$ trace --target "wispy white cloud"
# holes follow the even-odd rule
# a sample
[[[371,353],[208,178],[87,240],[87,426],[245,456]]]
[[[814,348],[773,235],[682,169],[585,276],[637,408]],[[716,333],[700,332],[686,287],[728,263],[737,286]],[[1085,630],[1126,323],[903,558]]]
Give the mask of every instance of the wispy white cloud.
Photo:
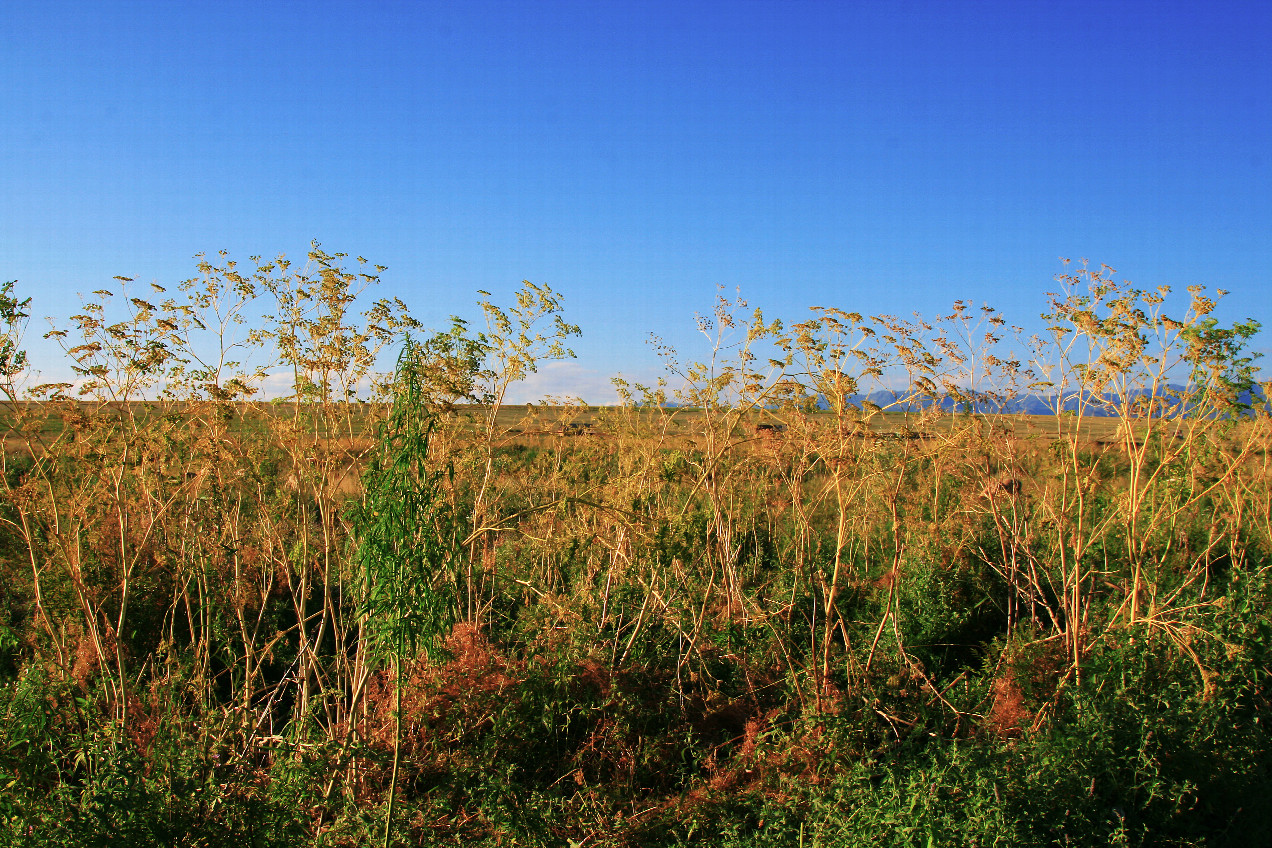
[[[529,375],[527,379],[510,387],[506,402],[515,404],[532,403],[551,398],[558,399],[580,399],[591,405],[606,405],[618,403],[618,397],[609,375],[586,367],[575,361],[568,360],[544,363],[537,372]]]
[[[261,399],[271,399],[287,397],[293,393],[294,381],[294,373],[282,371],[267,374],[260,382],[256,384]]]

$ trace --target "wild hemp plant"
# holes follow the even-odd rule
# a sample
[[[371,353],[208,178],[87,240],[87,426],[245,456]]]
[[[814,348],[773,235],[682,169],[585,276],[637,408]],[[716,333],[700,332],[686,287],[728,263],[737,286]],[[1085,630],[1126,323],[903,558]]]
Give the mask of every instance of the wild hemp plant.
[[[186,299],[184,303],[174,304],[178,328],[188,359],[182,372],[170,376],[165,391],[181,400],[201,396],[216,401],[243,401],[258,393],[266,375],[266,366],[259,362],[252,366],[246,361],[260,353],[269,336],[264,328],[251,326],[246,322],[257,319],[246,312],[262,294],[277,286],[277,262],[263,262],[259,256],[248,257],[254,268],[242,268],[222,249],[214,261],[203,254],[196,255],[198,275],[182,282],[179,287]]]
[[[223,249],[214,255],[196,254],[196,274],[178,284],[178,294],[163,302],[185,354],[167,373],[156,409],[169,409],[188,427],[193,438],[182,449],[182,473],[188,490],[169,542],[172,560],[182,565],[182,589],[175,593],[168,619],[168,644],[180,641],[178,608],[184,606],[194,654],[194,679],[208,688],[199,694],[210,701],[214,660],[233,668],[233,684],[244,722],[253,703],[269,702],[278,689],[262,695],[262,672],[277,636],[264,633],[278,574],[270,557],[261,555],[271,549],[270,522],[259,521],[267,494],[276,485],[271,469],[278,456],[266,427],[248,423],[262,411],[250,403],[266,381],[269,333],[255,313],[261,297],[277,285],[283,258],[268,262],[254,255],[242,266]]]
[[[910,438],[938,411],[940,360],[930,325],[917,316],[912,321],[885,314],[870,318],[835,308],[817,307],[811,319],[794,325],[780,343],[790,354],[788,408],[804,440],[803,454],[815,461],[791,479],[792,490],[816,483],[802,498],[801,514],[812,536],[829,521],[828,564],[815,567],[812,574],[820,602],[820,629],[810,628],[810,652],[820,657],[819,679],[829,679],[836,632],[850,649],[850,628],[839,610],[839,596],[845,585],[865,582],[872,563],[884,563],[887,595],[859,676],[867,675],[888,621],[898,637],[898,651],[915,669],[896,630],[899,581],[910,535],[907,512],[908,492],[917,480],[926,458]],[[927,410],[917,418],[910,417],[916,405]],[[916,404],[916,398],[927,395],[930,400]]]
[[[81,655],[92,657],[80,665],[98,669],[108,690],[113,718],[121,729],[127,725],[130,650],[122,643],[129,637],[134,596],[151,582],[159,557],[163,526],[180,507],[182,488],[169,485],[173,462],[180,462],[184,453],[178,446],[193,434],[159,409],[141,402],[160,394],[168,378],[189,360],[180,328],[181,308],[169,300],[156,304],[130,292],[131,278],[119,276],[120,290],[100,289],[70,318],[72,329],[54,328],[45,335],[60,344],[72,361],[77,384],[51,384],[34,388],[35,396],[50,398],[63,426],[59,435],[45,445],[25,493],[30,511],[22,529],[37,582],[50,577],[71,589],[79,611],[77,626]],[[155,283],[147,295],[156,300],[165,290]],[[66,647],[57,640],[58,655],[66,657]]]
[[[998,555],[983,554],[1008,585],[1005,609],[1009,629],[1014,628],[1021,596],[1027,596],[1026,607],[1042,596],[1032,586],[1022,590],[1019,545],[1028,523],[1021,505],[1020,481],[1024,448],[1009,417],[1037,377],[1027,363],[1028,343],[1021,328],[1010,324],[992,307],[984,303],[978,308],[958,299],[949,314],[938,316],[931,324],[921,322],[927,337],[927,354],[912,384],[933,415],[946,404],[959,416],[947,419],[949,436],[962,443],[962,451],[932,450],[932,462],[958,470],[954,477],[978,496],[964,501],[965,509],[976,516],[988,512],[997,529]],[[932,517],[941,514],[942,494],[961,487],[941,474],[932,474]]]
[[[940,366],[937,376],[943,396],[953,402],[958,410],[968,414],[998,414],[1010,411],[1012,401],[1021,395],[1033,374],[1023,363],[1017,350],[1008,346],[1020,342],[1024,330],[1011,325],[988,303],[974,310],[964,300],[954,302],[952,312],[936,319],[932,345],[939,353]]]
[[[453,348],[459,364],[471,363],[479,353],[484,359],[484,368],[471,374],[473,380],[461,383],[484,407],[476,460],[479,465],[471,469],[478,481],[472,503],[472,529],[465,592],[465,614],[468,621],[476,622],[484,605],[481,576],[473,571],[478,543],[488,527],[499,526],[489,515],[490,489],[495,480],[494,455],[496,443],[508,435],[499,428],[498,417],[510,387],[537,371],[541,363],[574,358],[575,354],[567,345],[569,338],[580,334],[580,328],[564,320],[564,299],[549,286],[523,281],[515,297],[515,305],[502,307],[494,303],[490,292],[480,291],[479,304],[485,317],[486,331],[475,339],[462,334],[454,336]],[[464,328],[456,323],[453,333]]]
[[[456,602],[454,566],[458,551],[458,525],[446,494],[452,470],[437,465],[430,457],[429,444],[435,421],[427,400],[431,378],[426,350],[408,338],[400,354],[394,382],[394,399],[363,477],[366,498],[354,518],[353,529],[365,589],[362,613],[366,663],[359,691],[369,670],[386,661],[392,664],[394,684],[394,759],[388,790],[385,845],[390,844],[400,756],[403,666],[422,650],[430,658],[438,653],[441,639],[455,620]]]
[[[886,364],[867,345],[877,332],[861,314],[828,307],[812,307],[813,318],[792,325],[778,340],[779,346],[793,357],[789,382],[784,384],[786,404],[794,408],[810,411],[825,408],[839,421],[855,420],[860,409],[858,395],[873,382],[881,378]]]
[[[124,404],[145,399],[162,385],[169,368],[184,361],[183,340],[173,314],[178,308],[165,303],[158,305],[132,294],[128,286],[134,282],[132,278],[116,276],[122,284],[118,293],[109,289],[95,290],[96,299],[83,301],[80,312],[70,316],[74,330],[53,328],[44,337],[56,341],[74,363],[71,367],[77,378],[75,384],[53,384],[44,388],[59,397],[66,397],[65,390],[74,388],[76,396],[100,403]],[[150,297],[164,293],[163,286],[151,284]],[[119,308],[111,306],[117,293]]]
[[[394,381],[394,401],[378,432],[377,441],[363,476],[365,495],[352,523],[366,594],[364,605],[365,630],[380,658],[399,659],[422,650],[431,657],[437,654],[441,640],[453,622],[456,608],[453,567],[458,532],[446,493],[454,472],[449,466],[440,468],[430,455],[429,445],[436,421],[425,399],[429,377],[421,345],[408,338],[400,355]]]
[[[1189,287],[1194,302],[1190,310],[1192,321],[1180,327],[1180,338],[1187,347],[1184,358],[1189,370],[1189,412],[1198,417],[1232,417],[1248,413],[1267,398],[1256,378],[1259,353],[1249,351],[1248,346],[1261,327],[1260,322],[1251,319],[1226,328],[1219,326],[1217,319],[1208,314],[1214,304],[1199,287]],[[1226,293],[1220,289],[1216,294],[1221,297]]]
[[[335,404],[353,402],[370,387],[365,382],[374,371],[380,351],[402,332],[420,328],[401,299],[379,299],[361,314],[354,310],[363,291],[378,283],[385,266],[368,266],[367,260],[357,256],[357,271],[345,267],[346,253],[326,253],[316,241],[308,254],[309,265],[288,275],[289,263],[281,257],[276,262],[283,275],[264,278],[277,303],[277,313],[271,317],[273,337],[282,363],[293,369],[293,399],[300,403],[317,403],[323,409]],[[341,420],[347,430],[351,425],[347,417]]]
[[[1245,455],[1229,455],[1208,477],[1197,476],[1198,459],[1220,442],[1241,391],[1253,386],[1253,358],[1244,353],[1244,344],[1259,326],[1251,321],[1223,330],[1211,316],[1217,304],[1199,287],[1190,287],[1190,303],[1180,318],[1166,315],[1170,287],[1144,290],[1115,278],[1116,271],[1105,265],[1093,270],[1084,263],[1077,271],[1057,277],[1063,291],[1050,295],[1049,334],[1038,354],[1039,388],[1052,392],[1062,464],[1057,477],[1045,486],[1040,500],[1043,523],[1054,536],[1057,563],[1047,570],[1061,600],[1060,609],[1073,663],[1077,668],[1085,649],[1080,636],[1088,627],[1089,605],[1098,581],[1110,578],[1091,562],[1092,550],[1113,543],[1122,548],[1128,567],[1119,615],[1130,628],[1140,624],[1164,633],[1184,648],[1174,601],[1205,575],[1204,557],[1172,574],[1168,530],[1210,498],[1245,461]],[[1116,444],[1126,466],[1126,491],[1111,499],[1099,495],[1102,453],[1093,454],[1080,435],[1084,420],[1099,413],[1117,420]]]
[[[484,391],[481,384],[487,346],[485,334],[470,335],[466,321],[453,315],[451,329],[432,334],[416,345],[413,354],[420,360],[420,399],[428,407],[443,415],[453,415],[458,403],[481,403],[486,398],[478,393]]]
[[[734,467],[724,461],[728,455],[752,437],[738,430],[750,415],[780,402],[786,358],[766,358],[762,363],[757,352],[764,343],[774,341],[782,331],[781,321],[767,322],[759,308],[744,318],[749,305],[739,293],[728,299],[720,287],[711,316],[696,315],[697,329],[709,344],[709,357],[682,365],[675,350],[655,336],[651,340],[668,373],[681,384],[673,392],[680,404],[690,408],[697,417],[698,484],[707,499],[712,543],[706,552],[710,563],[717,570],[727,615],[747,618],[738,566],[741,553],[735,539],[734,500],[729,474]],[[712,598],[703,597],[700,608],[705,611]],[[701,613],[694,627],[695,634],[701,627]]]
[[[527,281],[523,281],[515,296],[516,304],[505,308],[493,303],[491,294],[481,290],[479,304],[484,316],[487,328],[482,341],[486,356],[487,367],[481,374],[481,399],[486,408],[488,432],[495,429],[494,421],[510,387],[537,372],[540,363],[575,358],[574,352],[566,346],[569,338],[580,334],[580,328],[565,321],[563,315],[563,298],[548,286]]]
[[[746,318],[743,313],[750,307],[740,293],[731,299],[725,296],[721,286],[711,315],[696,315],[697,329],[710,346],[710,357],[681,366],[675,351],[654,336],[652,341],[668,372],[682,382],[675,394],[680,404],[702,411],[706,430],[720,430],[721,437],[726,437],[735,425],[750,412],[771,405],[779,394],[781,379],[787,364],[784,359],[768,357],[761,363],[760,346],[766,341],[776,340],[782,329],[781,321],[765,322],[762,310],[757,308]]]
[[[378,283],[385,268],[358,257],[354,268],[347,267],[348,254],[326,252],[314,241],[305,267],[296,270],[281,256],[261,281],[277,304],[273,315],[267,317],[270,335],[282,365],[291,369],[291,403],[267,419],[288,458],[294,517],[283,524],[274,548],[284,552],[284,571],[299,628],[299,645],[297,715],[309,720],[314,704],[322,703],[323,726],[332,733],[347,721],[345,699],[337,693],[347,691],[356,672],[348,659],[354,656],[340,586],[352,575],[342,544],[347,533],[341,507],[353,493],[360,465],[369,446],[364,432],[376,407],[358,402],[374,390],[378,356],[400,333],[420,326],[400,300],[381,298],[362,309],[362,294]],[[286,538],[285,531],[294,522],[300,539]],[[323,645],[329,639],[335,644],[328,657]]]
[[[829,569],[816,568],[813,574],[821,600],[820,634],[810,631],[810,646],[820,645],[821,680],[829,679],[836,630],[850,648],[849,628],[839,612],[839,595],[849,580],[856,585],[867,579],[871,563],[884,563],[887,595],[861,674],[866,676],[887,622],[896,622],[898,589],[909,534],[903,495],[921,463],[914,443],[905,438],[882,441],[878,431],[901,436],[915,435],[913,426],[923,426],[939,406],[929,403],[922,420],[911,417],[916,396],[933,393],[940,365],[939,357],[931,352],[930,326],[918,316],[911,321],[884,314],[870,318],[835,308],[817,307],[811,319],[795,325],[780,344],[791,353],[790,380],[805,393],[802,409],[792,409],[805,437],[804,454],[815,459],[814,465],[802,473],[803,485],[816,479],[817,485],[803,498],[810,534],[829,517],[833,540],[829,540]],[[903,421],[901,432],[890,428]]]
[[[128,692],[146,672],[159,680],[162,645],[174,645],[182,605],[191,625],[183,636],[196,648],[195,678],[206,682],[213,641],[207,623],[229,610],[212,613],[213,597],[240,597],[241,562],[234,558],[232,581],[223,581],[210,565],[212,555],[238,547],[237,520],[213,520],[214,500],[242,498],[243,480],[233,472],[241,461],[226,434],[227,404],[250,393],[255,376],[241,371],[225,354],[240,344],[253,345],[260,336],[249,332],[240,343],[228,338],[228,331],[252,297],[245,285],[222,286],[215,270],[207,266],[199,283],[187,281],[175,297],[155,283],[143,297],[133,293],[131,278],[119,277],[120,286],[98,290],[71,319],[71,327],[56,327],[48,333],[69,355],[77,382],[36,386],[30,395],[47,403],[23,405],[29,420],[34,409],[57,418],[56,426],[47,430],[33,419],[26,421],[32,469],[9,494],[17,507],[13,527],[28,551],[36,597],[43,598],[46,585],[73,602],[69,609],[43,603],[39,613],[62,673],[84,686],[97,679],[105,689],[117,727],[125,728],[129,720]],[[159,628],[138,628],[133,621],[158,615],[166,624]],[[240,584],[222,594],[226,582]]]

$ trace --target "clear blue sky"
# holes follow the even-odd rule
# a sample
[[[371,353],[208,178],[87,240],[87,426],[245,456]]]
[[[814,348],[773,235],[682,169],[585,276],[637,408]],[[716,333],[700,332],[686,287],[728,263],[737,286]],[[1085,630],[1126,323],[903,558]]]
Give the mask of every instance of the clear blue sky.
[[[479,287],[506,299],[522,278],[549,284],[566,296],[568,317],[583,327],[578,365],[553,377],[595,399],[610,373],[649,374],[656,362],[644,343],[650,330],[691,349],[694,312],[710,310],[717,283],[733,287],[774,315],[798,321],[812,304],[873,312],[937,314],[957,298],[990,302],[1016,322],[1035,320],[1063,255],[1108,263],[1142,286],[1203,284],[1232,290],[1220,318],[1272,320],[1272,5],[1266,2],[553,2],[8,2],[0,4],[0,277],[19,280],[40,315],[68,315],[75,298],[119,274],[171,284],[191,274],[195,252],[303,256],[310,239],[388,266],[382,293],[401,297],[426,324],[440,327],[452,312],[472,317]]]

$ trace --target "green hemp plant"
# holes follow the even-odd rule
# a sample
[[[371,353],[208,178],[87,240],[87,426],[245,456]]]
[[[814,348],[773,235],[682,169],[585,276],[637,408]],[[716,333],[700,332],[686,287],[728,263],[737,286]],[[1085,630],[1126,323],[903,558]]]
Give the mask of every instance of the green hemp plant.
[[[364,475],[365,501],[354,522],[358,556],[365,582],[364,617],[368,659],[371,664],[392,663],[394,678],[394,755],[388,794],[384,845],[390,845],[401,744],[403,665],[422,650],[430,657],[438,653],[441,638],[453,621],[455,610],[454,579],[450,569],[457,550],[457,528],[444,491],[452,471],[429,463],[429,443],[434,427],[433,413],[426,402],[427,376],[422,347],[408,338],[398,360],[392,407],[381,428],[378,446]]]

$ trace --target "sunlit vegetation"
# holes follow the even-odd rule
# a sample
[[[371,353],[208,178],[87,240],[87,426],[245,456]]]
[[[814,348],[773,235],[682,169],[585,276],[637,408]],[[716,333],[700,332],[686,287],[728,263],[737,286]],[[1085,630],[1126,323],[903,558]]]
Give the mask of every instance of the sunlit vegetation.
[[[928,322],[815,308],[803,322],[779,323],[727,298],[699,322],[710,352],[690,360],[656,339],[667,377],[652,387],[618,381],[620,405],[506,405],[507,391],[545,361],[571,356],[562,298],[528,282],[507,308],[482,295],[480,321],[425,332],[399,302],[366,300],[380,270],[315,248],[307,267],[212,258],[173,293],[121,285],[97,292],[54,330],[77,380],[27,387],[21,334],[30,309],[12,284],[0,296],[5,435],[0,545],[0,842],[13,845],[1257,845],[1271,835],[1272,469],[1269,414],[1245,345],[1258,325],[1218,326],[1205,292],[1140,291],[1105,269],[1076,268],[1042,305],[1048,333],[1027,339],[991,310],[962,305]],[[1001,412],[1027,396],[1052,404],[1051,415]],[[281,399],[262,399],[263,363],[286,385]],[[396,353],[397,371],[376,376],[377,363]]]

